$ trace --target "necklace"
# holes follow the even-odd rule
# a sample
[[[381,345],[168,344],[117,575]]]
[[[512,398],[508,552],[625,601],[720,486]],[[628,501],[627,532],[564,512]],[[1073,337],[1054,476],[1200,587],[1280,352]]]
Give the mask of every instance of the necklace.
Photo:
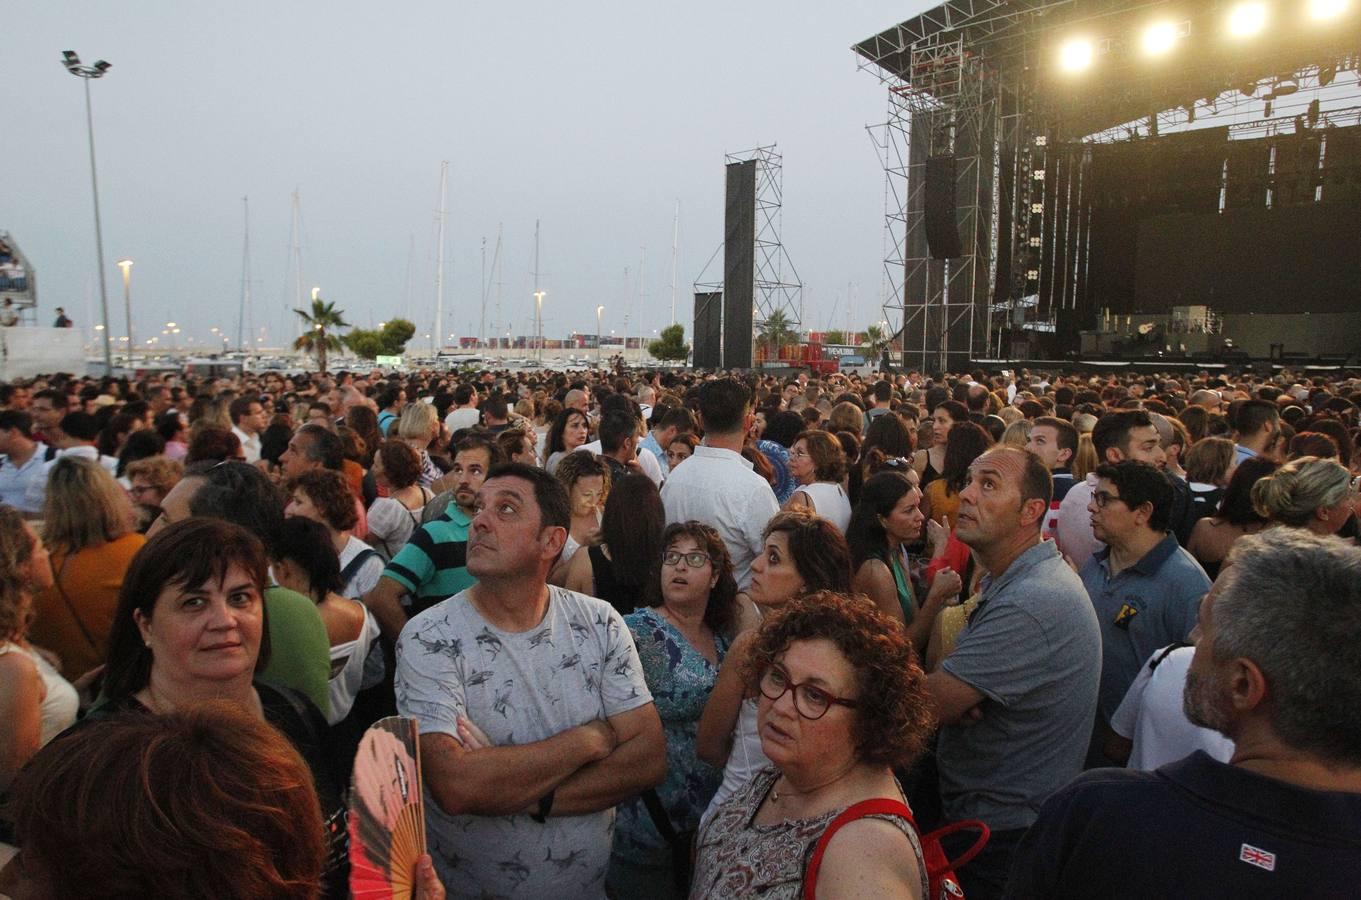
[[[785,796],[807,796],[817,792],[848,776],[853,769],[849,769],[824,782],[806,789],[787,788]],[[780,780],[788,781],[787,776],[782,774],[771,787],[770,797],[772,802],[777,804],[781,801],[782,795],[779,789]]]

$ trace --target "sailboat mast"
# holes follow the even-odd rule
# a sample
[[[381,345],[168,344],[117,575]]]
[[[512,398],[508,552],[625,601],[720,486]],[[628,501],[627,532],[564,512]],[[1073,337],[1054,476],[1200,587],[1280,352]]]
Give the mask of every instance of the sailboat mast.
[[[244,223],[244,232],[242,278],[242,288],[237,331],[237,349],[243,351],[247,349],[244,340],[245,334],[253,333],[253,322],[250,321],[251,311],[250,282],[251,278],[250,263],[249,216],[248,197],[243,197]]]
[[[496,300],[494,328],[498,335],[498,346],[499,344],[499,328],[503,322],[502,315],[502,292],[503,282],[502,278],[503,266],[502,248],[503,230],[502,224],[498,222],[498,234],[494,257],[494,264],[496,283]]]
[[[646,256],[646,247],[641,247],[641,257],[638,275],[638,313],[637,322],[639,346],[638,360],[641,365],[643,353],[643,341],[644,325],[643,320],[644,298],[644,283]]]
[[[439,347],[443,346],[443,313],[444,279],[445,224],[446,216],[448,162],[444,160],[441,164],[440,187],[440,196],[437,261],[436,282],[436,307],[435,320],[432,335],[432,354],[437,356]]]
[[[536,359],[541,360],[542,356],[543,335],[542,328],[542,294],[539,281],[540,243],[540,221],[536,218],[535,231],[535,243],[533,272],[534,294],[536,301],[535,326]]]
[[[480,275],[481,311],[478,336],[478,346],[480,350],[485,342],[486,320],[486,313],[488,294],[488,289],[486,269],[486,238],[484,235],[481,240],[481,271]]]
[[[680,202],[677,198],[673,223],[672,263],[671,268],[671,317],[670,324],[674,325],[676,321],[677,275],[679,220]]]
[[[294,259],[295,277],[295,292],[297,308],[304,308],[304,300],[301,249],[301,228],[300,191],[295,188],[292,197],[293,228],[292,226],[293,244],[292,250]],[[305,325],[299,320],[298,326],[300,336]]]

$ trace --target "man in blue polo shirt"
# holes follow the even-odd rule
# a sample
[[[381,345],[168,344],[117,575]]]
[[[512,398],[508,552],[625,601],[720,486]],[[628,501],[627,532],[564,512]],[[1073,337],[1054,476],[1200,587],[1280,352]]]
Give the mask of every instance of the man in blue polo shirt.
[[[1174,490],[1165,473],[1146,463],[1131,460],[1099,466],[1088,507],[1094,536],[1105,545],[1083,567],[1080,574],[1101,628],[1102,664],[1094,747],[1103,747],[1108,724],[1144,662],[1154,651],[1171,643],[1184,642],[1195,625],[1199,603],[1211,584],[1199,563],[1168,532]],[[1088,765],[1110,764],[1094,752]]]
[[[492,465],[500,461],[498,447],[484,435],[467,435],[456,444],[453,468],[447,477],[454,482],[452,501],[443,513],[414,531],[408,542],[390,561],[376,585],[362,599],[378,621],[384,635],[395,642],[408,618],[467,588],[477,581],[467,570],[466,545],[477,495]],[[404,605],[402,597],[411,597]]]
[[[1152,772],[1106,769],[1085,773],[1046,802],[1015,853],[1007,894],[1013,897],[1354,897],[1361,882],[1361,655],[1361,549],[1335,538],[1315,536],[1302,529],[1278,528],[1237,541],[1231,559],[1199,610],[1199,637],[1184,693],[1189,719],[1235,741],[1231,762],[1221,764],[1200,751]]]

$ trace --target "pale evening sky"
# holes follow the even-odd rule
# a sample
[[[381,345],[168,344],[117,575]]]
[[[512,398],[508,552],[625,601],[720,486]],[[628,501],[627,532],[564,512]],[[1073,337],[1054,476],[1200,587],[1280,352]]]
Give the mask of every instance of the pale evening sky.
[[[9,230],[38,271],[42,325],[61,304],[91,336],[98,309],[84,103],[80,83],[61,68],[60,51],[74,48],[86,63],[106,58],[114,67],[92,86],[111,320],[115,336],[125,333],[118,259],[131,256],[134,329],[143,340],[174,320],[201,345],[217,326],[235,338],[242,277],[242,196],[250,196],[253,318],[274,344],[296,333],[289,271],[290,193],[301,191],[303,289],[316,285],[359,326],[405,314],[428,332],[434,315],[435,229],[440,161],[449,161],[445,297],[446,332],[473,336],[479,331],[481,238],[490,264],[499,222],[504,226],[504,284],[499,322],[492,288],[486,330],[530,332],[534,220],[541,218],[545,335],[595,331],[595,306],[604,304],[604,330],[624,331],[626,266],[631,305],[637,303],[639,264],[645,247],[643,329],[648,334],[670,322],[673,212],[681,201],[676,315],[690,334],[691,286],[722,239],[724,154],[776,142],[784,158],[783,239],[806,289],[805,328],[846,327],[861,328],[882,318],[884,175],[865,126],[885,118],[885,91],[872,74],[858,71],[849,45],[921,10],[929,3],[861,2],[517,3],[192,2],[57,3],[11,5],[5,15],[6,48],[0,59],[0,100],[8,125],[0,149],[0,230]],[[703,280],[722,278],[717,260]]]

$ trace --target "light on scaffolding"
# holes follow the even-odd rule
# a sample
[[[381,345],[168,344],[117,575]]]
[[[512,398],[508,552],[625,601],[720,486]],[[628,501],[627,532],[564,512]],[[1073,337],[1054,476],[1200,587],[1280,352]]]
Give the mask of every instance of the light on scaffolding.
[[[1174,48],[1177,38],[1177,26],[1171,22],[1165,21],[1155,23],[1147,27],[1143,33],[1142,46],[1145,53],[1152,56],[1164,55]]]
[[[1090,67],[1094,57],[1094,49],[1090,40],[1083,38],[1073,38],[1062,44],[1060,48],[1059,60],[1061,69],[1067,72],[1080,72]]]
[[[1260,32],[1265,26],[1267,18],[1267,9],[1264,3],[1256,2],[1247,2],[1235,6],[1230,12],[1228,22],[1229,33],[1233,36],[1239,38],[1250,37]]]
[[[1348,5],[1347,0],[1310,0],[1309,7],[1310,17],[1315,20],[1325,20],[1337,17],[1346,11]]]

